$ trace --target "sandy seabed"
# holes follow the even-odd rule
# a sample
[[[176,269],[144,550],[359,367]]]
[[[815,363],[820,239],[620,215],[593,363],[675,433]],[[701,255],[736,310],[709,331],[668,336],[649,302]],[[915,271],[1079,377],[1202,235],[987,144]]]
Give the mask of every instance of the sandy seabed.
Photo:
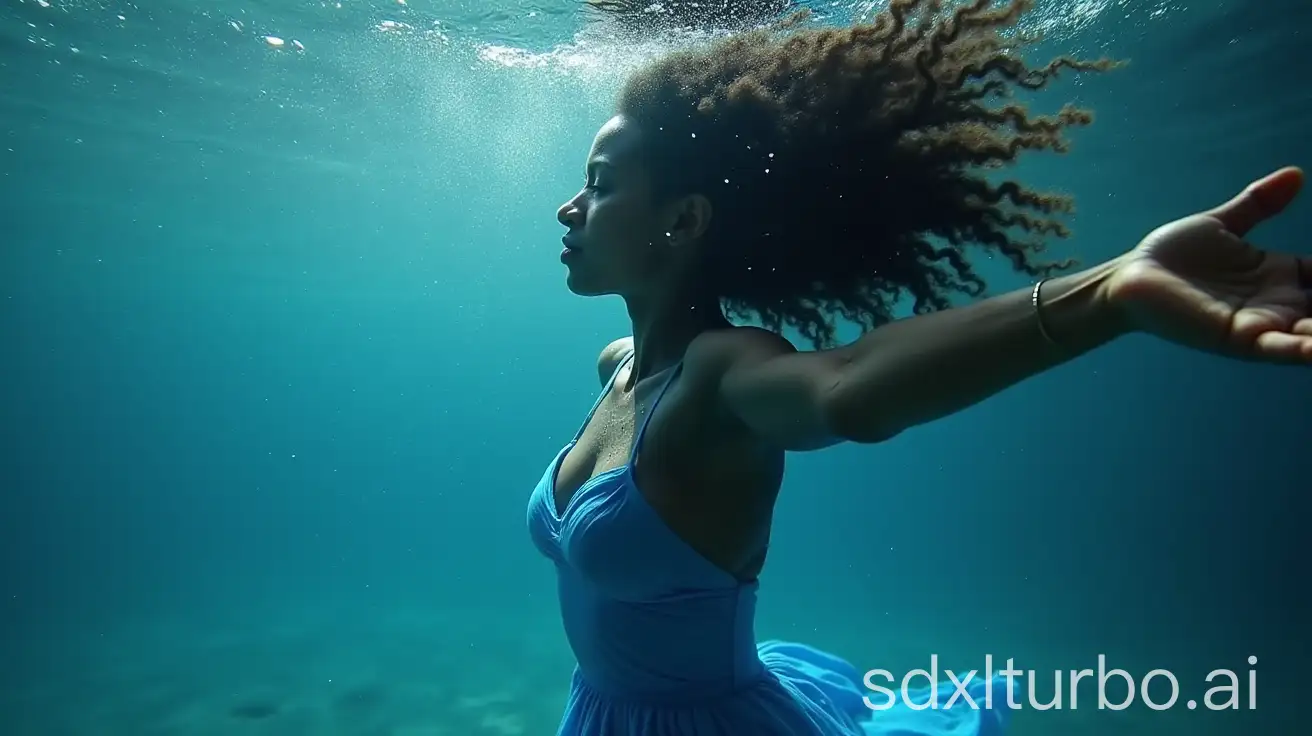
[[[531,627],[487,612],[452,614],[429,611],[350,613],[309,610],[237,621],[143,621],[78,642],[48,642],[51,666],[19,687],[0,693],[0,732],[8,736],[292,736],[548,736],[554,733],[566,695],[573,660],[552,620]]]
[[[79,638],[38,643],[44,667],[0,692],[0,735],[22,736],[555,736],[573,664],[557,620],[501,611],[380,610],[350,611],[316,607],[298,611],[248,612],[239,618],[144,620]],[[1237,733],[1223,718],[1180,718],[1181,713],[1090,711],[1021,712],[1010,730],[1014,736],[1091,736],[1103,734],[1208,736]]]

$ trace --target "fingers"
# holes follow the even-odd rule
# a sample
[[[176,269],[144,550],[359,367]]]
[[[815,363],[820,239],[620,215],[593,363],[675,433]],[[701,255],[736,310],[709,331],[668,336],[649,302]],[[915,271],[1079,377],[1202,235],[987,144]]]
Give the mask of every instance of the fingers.
[[[1242,192],[1227,202],[1207,213],[1220,220],[1229,231],[1242,237],[1259,224],[1283,211],[1297,195],[1303,184],[1304,176],[1302,170],[1296,167],[1285,167],[1249,184]]]
[[[1244,309],[1234,315],[1231,327],[1231,336],[1238,354],[1252,360],[1281,364],[1300,364],[1312,366],[1312,317],[1297,318],[1291,323],[1288,316],[1266,309]]]
[[[1249,315],[1244,324],[1235,325],[1250,332],[1251,358],[1261,361],[1282,364],[1298,364],[1312,366],[1312,317],[1305,317],[1288,326],[1276,324],[1265,319],[1263,315]]]
[[[1272,331],[1260,334],[1254,344],[1254,357],[1262,361],[1286,364],[1302,364],[1312,366],[1312,334],[1292,334]],[[1312,331],[1311,324],[1308,331]]]

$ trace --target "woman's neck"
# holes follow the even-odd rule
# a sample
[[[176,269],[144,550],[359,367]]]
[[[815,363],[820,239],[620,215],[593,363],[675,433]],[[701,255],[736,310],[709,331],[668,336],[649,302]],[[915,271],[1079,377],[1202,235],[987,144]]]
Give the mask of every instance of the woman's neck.
[[[626,300],[631,321],[635,352],[634,365],[627,388],[631,388],[639,381],[668,369],[682,360],[688,346],[701,333],[730,326],[721,309],[717,300],[672,298],[647,301]]]

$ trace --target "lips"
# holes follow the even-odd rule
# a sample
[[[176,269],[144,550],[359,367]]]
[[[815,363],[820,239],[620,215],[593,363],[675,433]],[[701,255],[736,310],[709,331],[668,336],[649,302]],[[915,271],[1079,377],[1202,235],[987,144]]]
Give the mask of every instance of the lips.
[[[563,249],[560,254],[560,260],[566,263],[576,257],[579,251],[575,240],[568,236],[562,238]]]

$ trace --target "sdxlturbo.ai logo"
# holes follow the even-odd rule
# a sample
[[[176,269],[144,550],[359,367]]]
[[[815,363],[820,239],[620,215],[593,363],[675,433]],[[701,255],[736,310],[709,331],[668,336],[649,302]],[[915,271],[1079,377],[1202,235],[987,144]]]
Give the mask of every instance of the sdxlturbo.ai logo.
[[[1027,680],[1028,706],[1037,710],[1074,709],[1080,706],[1081,681],[1086,694],[1091,686],[1096,688],[1097,709],[1123,710],[1133,705],[1137,695],[1144,704],[1154,710],[1166,710],[1176,706],[1180,697],[1180,682],[1172,672],[1162,669],[1151,670],[1137,683],[1129,672],[1118,668],[1108,669],[1105,655],[1098,655],[1098,670],[1053,670],[1050,676],[1036,676],[1035,670],[1017,670],[1013,658],[1006,658],[1006,668],[995,672],[993,655],[986,655],[984,673],[990,673],[977,680],[978,669],[960,675],[952,670],[943,671],[949,682],[941,682],[937,655],[931,655],[931,670],[915,669],[905,674],[897,691],[876,683],[878,679],[891,684],[896,680],[889,670],[873,669],[864,674],[863,682],[867,688],[884,696],[883,701],[867,696],[862,699],[871,710],[886,710],[900,703],[915,710],[961,707],[992,709],[997,698],[1003,707],[1014,710],[1024,707],[1017,699],[1017,679]],[[1202,704],[1209,710],[1238,710],[1241,706],[1241,678],[1234,670],[1214,669],[1203,680],[1212,686],[1202,695]],[[1254,668],[1246,671],[1247,708],[1254,711],[1257,706],[1257,676]],[[1114,701],[1108,694],[1108,684],[1121,682],[1125,694]],[[1049,682],[1053,688],[1044,703],[1040,699],[1039,688],[1047,690]],[[1183,705],[1191,711],[1199,706],[1198,701],[1189,698]],[[928,684],[916,687],[915,678],[924,678]],[[1251,668],[1258,661],[1254,655],[1246,659]]]

